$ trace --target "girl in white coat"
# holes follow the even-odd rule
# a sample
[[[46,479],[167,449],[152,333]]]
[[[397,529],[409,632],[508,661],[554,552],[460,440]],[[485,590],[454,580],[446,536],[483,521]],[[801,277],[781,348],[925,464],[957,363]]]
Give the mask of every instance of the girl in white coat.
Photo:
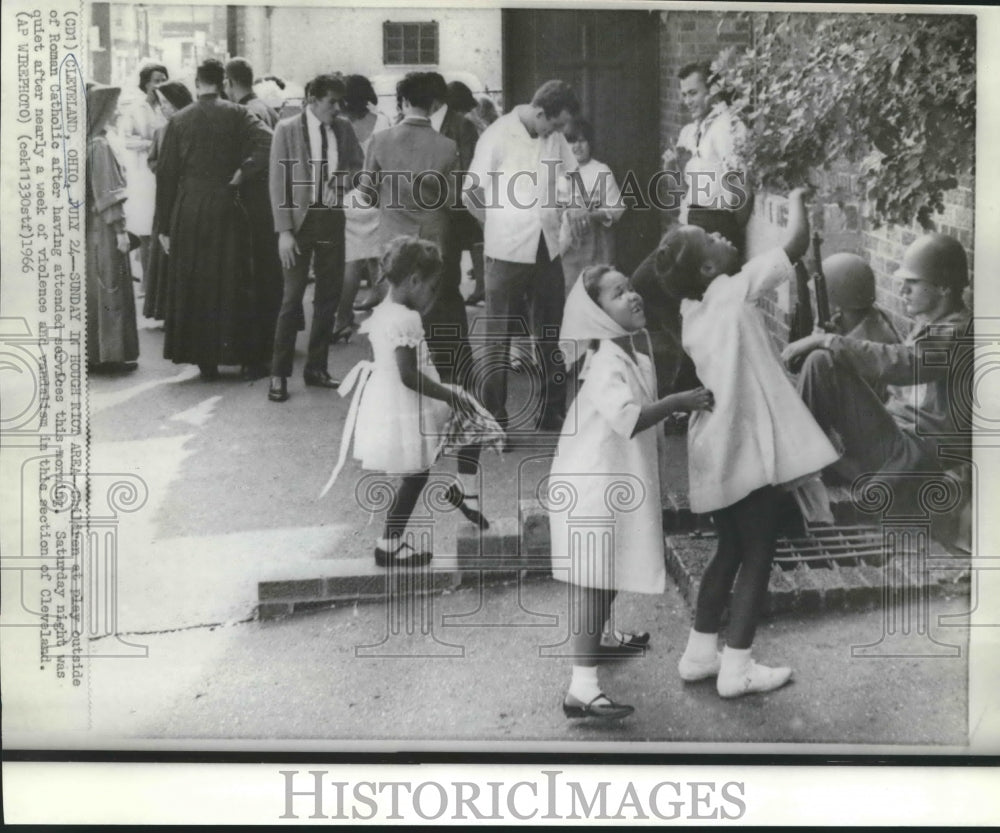
[[[740,267],[737,248],[718,233],[710,235],[697,226],[680,226],[668,233],[661,248],[666,282],[681,301],[682,345],[693,360],[699,379],[713,390],[717,404],[712,412],[693,415],[687,430],[691,512],[712,514],[718,537],[718,550],[702,576],[689,643],[678,668],[685,682],[717,676],[717,691],[723,698],[775,689],[789,681],[792,671],[789,667],[771,668],[753,663],[750,655],[756,627],[766,595],[776,545],[781,488],[788,489],[806,482],[839,457],[788,379],[756,305],[756,298],[794,276],[793,262],[805,253],[810,238],[802,189],[789,194],[788,238],[784,246],[761,254]],[[717,654],[718,629],[728,600],[730,612],[724,653]]]
[[[665,584],[656,424],[674,412],[711,407],[712,393],[702,388],[656,399],[655,376],[650,358],[634,349],[631,336],[645,325],[642,299],[632,288],[628,278],[608,265],[587,267],[567,298],[560,338],[590,345],[581,375],[583,383],[567,414],[548,484],[553,576],[574,586],[570,607],[574,667],[563,709],[568,717],[623,717],[634,711],[631,706],[615,703],[602,692],[597,681],[597,662],[601,639],[617,590],[645,593],[663,593]]]

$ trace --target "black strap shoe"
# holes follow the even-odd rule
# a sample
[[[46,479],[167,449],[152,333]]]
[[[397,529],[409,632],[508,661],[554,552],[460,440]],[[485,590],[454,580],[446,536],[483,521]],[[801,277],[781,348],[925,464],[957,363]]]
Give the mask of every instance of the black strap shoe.
[[[445,500],[460,511],[467,520],[476,525],[482,530],[488,530],[490,525],[487,519],[478,510],[473,508],[466,503],[466,499],[470,498],[474,498],[478,500],[479,495],[464,494],[459,486],[453,483],[448,489],[445,494]]]
[[[568,695],[562,705],[564,713],[567,718],[589,718],[620,719],[632,714],[635,709],[631,705],[616,703],[602,693],[589,702],[585,704]]]
[[[407,542],[401,542],[394,551],[389,551],[379,547],[375,547],[375,562],[378,567],[402,567],[415,568],[425,566],[431,561],[433,554],[425,551],[416,552]]]
[[[648,646],[651,638],[648,632],[631,633],[614,630],[604,634],[602,642],[606,647],[610,647],[634,649],[644,648]]]

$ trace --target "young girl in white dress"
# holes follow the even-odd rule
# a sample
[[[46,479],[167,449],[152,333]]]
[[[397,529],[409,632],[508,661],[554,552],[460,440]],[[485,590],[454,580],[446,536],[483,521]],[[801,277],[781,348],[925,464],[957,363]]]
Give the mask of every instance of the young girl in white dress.
[[[601,638],[617,592],[663,593],[665,578],[656,424],[674,412],[711,407],[712,394],[702,387],[656,399],[656,380],[650,358],[635,350],[631,337],[645,325],[642,300],[626,277],[609,265],[598,265],[585,269],[567,298],[560,338],[581,342],[589,347],[581,375],[582,385],[567,414],[548,484],[553,577],[573,585],[570,613],[574,662],[570,686],[563,703],[565,716],[620,718],[632,713],[633,707],[614,702],[603,693],[596,679]],[[594,529],[594,520],[604,517],[603,529]]]
[[[668,232],[660,249],[665,281],[681,299],[682,345],[693,361],[699,378],[715,395],[715,409],[693,415],[687,431],[691,512],[712,514],[718,537],[717,551],[702,577],[687,647],[679,663],[679,675],[686,681],[717,677],[717,693],[726,698],[778,688],[791,679],[789,667],[771,668],[752,662],[751,647],[767,590],[776,544],[781,491],[809,481],[839,457],[788,379],[755,302],[764,293],[794,276],[793,262],[805,253],[810,238],[802,189],[789,194],[788,236],[785,245],[757,256],[740,268],[737,248],[718,233],[708,234],[698,226],[682,225]],[[717,653],[718,630],[726,603],[730,601],[724,653]]]
[[[429,470],[438,456],[453,408],[470,413],[481,408],[470,395],[457,386],[442,384],[425,345],[421,315],[433,301],[442,264],[439,250],[433,243],[413,237],[398,237],[390,243],[381,260],[381,270],[390,290],[360,330],[369,334],[375,361],[358,365],[340,387],[344,396],[359,382],[364,385],[355,415],[349,415],[345,443],[354,425],[354,456],[364,469],[401,475],[401,482],[387,513],[383,534],[376,543],[375,559],[378,566],[422,566],[429,562],[433,553],[415,550],[403,537],[415,504],[429,477]],[[342,457],[326,488],[332,484],[341,467],[347,446],[342,446]],[[359,379],[360,371],[371,371],[367,380]]]

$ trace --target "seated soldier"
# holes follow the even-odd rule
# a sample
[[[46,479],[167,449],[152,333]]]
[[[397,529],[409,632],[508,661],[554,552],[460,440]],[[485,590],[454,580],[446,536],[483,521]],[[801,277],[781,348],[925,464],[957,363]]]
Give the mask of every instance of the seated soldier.
[[[971,314],[961,298],[968,281],[966,252],[956,239],[937,232],[919,237],[906,251],[896,277],[901,279],[906,312],[917,320],[914,328],[902,344],[887,344],[834,334],[813,334],[790,344],[782,354],[787,365],[805,357],[798,383],[799,392],[815,418],[844,454],[827,471],[850,484],[861,474],[883,472],[919,472],[934,474],[956,466],[955,460],[972,447],[968,414],[963,418],[960,406],[971,404],[971,373],[955,372],[970,358]],[[883,404],[874,391],[881,385],[889,385],[889,400]],[[948,460],[938,453],[941,446],[947,446]]]
[[[875,277],[868,263],[858,255],[849,253],[836,253],[824,259],[822,264],[830,306],[832,332],[860,340],[884,343],[898,343],[903,340],[887,313],[875,302]]]

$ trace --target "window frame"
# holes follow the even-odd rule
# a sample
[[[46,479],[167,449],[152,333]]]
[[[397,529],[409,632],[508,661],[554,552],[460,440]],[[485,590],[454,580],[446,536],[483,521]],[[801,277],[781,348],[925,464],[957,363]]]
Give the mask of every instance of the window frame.
[[[383,25],[383,66],[438,66],[440,59],[440,28],[437,20],[415,21],[400,21],[384,20]],[[408,36],[412,40],[415,32],[415,43],[408,43]]]

